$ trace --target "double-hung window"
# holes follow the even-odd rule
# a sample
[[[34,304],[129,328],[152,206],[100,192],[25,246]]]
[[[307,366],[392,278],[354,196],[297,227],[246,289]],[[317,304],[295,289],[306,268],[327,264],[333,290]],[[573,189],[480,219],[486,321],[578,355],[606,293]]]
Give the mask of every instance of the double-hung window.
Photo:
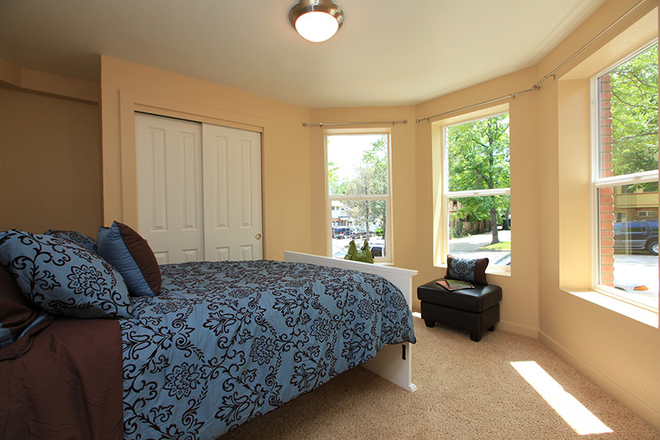
[[[511,265],[510,155],[509,140],[509,113],[500,113],[491,116],[443,127],[443,138],[444,142],[443,159],[444,169],[443,198],[444,214],[443,231],[448,243],[447,252],[456,257],[471,259],[488,257],[491,265],[506,267]]]
[[[328,196],[331,230],[330,237],[333,257],[344,258],[351,240],[355,240],[359,250],[366,240],[375,260],[383,262],[392,260],[390,209],[390,129],[330,129],[325,132],[326,142],[326,168],[328,188]]]
[[[594,199],[594,242],[596,246],[593,282],[595,289],[641,306],[657,310],[658,302],[658,60],[657,43],[643,49],[592,80],[595,124],[592,163],[592,191]]]

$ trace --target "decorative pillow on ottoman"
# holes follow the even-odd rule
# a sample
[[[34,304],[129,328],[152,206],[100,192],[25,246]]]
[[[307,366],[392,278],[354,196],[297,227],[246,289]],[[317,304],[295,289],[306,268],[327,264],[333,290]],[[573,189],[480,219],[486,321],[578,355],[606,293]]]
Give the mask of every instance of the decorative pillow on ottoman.
[[[59,230],[49,229],[44,232],[44,235],[53,235],[71,240],[72,241],[93,252],[98,254],[97,244],[96,240],[89,236],[83,233],[74,231],[66,230]]]
[[[128,290],[122,277],[111,265],[96,254],[66,239],[49,235],[36,235],[18,230],[0,232],[0,263],[14,276],[19,287],[24,295],[47,312],[77,318],[117,318],[130,316],[130,302]]]
[[[487,284],[485,271],[489,262],[489,258],[475,259],[461,259],[448,254],[447,259],[447,267],[446,278],[453,279],[463,280],[480,284]]]
[[[126,281],[130,293],[135,296],[152,296],[160,294],[161,280],[161,274],[159,266],[153,252],[147,242],[138,233],[128,226],[115,221],[110,228],[100,228],[97,238],[99,254],[116,268],[122,275]]]

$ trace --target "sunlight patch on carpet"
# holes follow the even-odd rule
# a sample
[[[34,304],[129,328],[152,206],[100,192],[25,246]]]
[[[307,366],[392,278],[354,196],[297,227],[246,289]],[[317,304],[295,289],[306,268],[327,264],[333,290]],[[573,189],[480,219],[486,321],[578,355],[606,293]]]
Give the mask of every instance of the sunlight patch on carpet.
[[[562,386],[549,375],[543,368],[533,361],[527,361],[523,362],[511,362],[511,364],[518,372],[571,427],[580,435],[601,434],[614,432],[604,424],[572,395],[564,390]]]

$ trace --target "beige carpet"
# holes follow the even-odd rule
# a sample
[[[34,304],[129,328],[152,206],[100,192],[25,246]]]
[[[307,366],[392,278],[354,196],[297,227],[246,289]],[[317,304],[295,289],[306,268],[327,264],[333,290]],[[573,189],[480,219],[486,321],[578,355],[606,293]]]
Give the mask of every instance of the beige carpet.
[[[466,332],[438,324],[431,329],[425,327],[422,320],[415,318],[415,328],[418,341],[413,347],[413,382],[419,387],[416,392],[410,393],[360,367],[344,373],[315,391],[296,398],[282,407],[246,424],[223,436],[221,440],[242,439],[297,440],[336,439],[594,439],[623,439],[627,440],[660,439],[660,434],[606,394],[536,340],[504,331],[487,332],[479,343],[472,342]],[[520,361],[534,361],[613,432],[602,434],[578,435],[521,376],[510,363]]]

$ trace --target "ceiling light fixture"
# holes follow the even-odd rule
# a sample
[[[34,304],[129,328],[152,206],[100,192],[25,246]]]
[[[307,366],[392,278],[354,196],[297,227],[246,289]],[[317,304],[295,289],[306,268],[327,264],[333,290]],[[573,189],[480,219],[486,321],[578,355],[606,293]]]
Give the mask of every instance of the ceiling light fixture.
[[[320,42],[325,41],[334,36],[343,23],[344,19],[344,14],[342,9],[330,0],[301,0],[290,9],[289,16],[289,20],[291,24],[302,37],[312,42]]]

